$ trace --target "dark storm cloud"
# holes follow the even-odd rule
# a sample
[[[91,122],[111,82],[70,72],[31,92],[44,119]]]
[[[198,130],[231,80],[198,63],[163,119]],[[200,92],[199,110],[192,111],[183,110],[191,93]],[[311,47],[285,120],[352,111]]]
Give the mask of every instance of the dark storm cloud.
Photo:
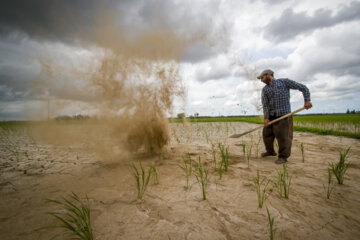
[[[340,23],[356,20],[360,19],[360,2],[354,1],[347,5],[340,5],[339,10],[334,14],[331,10],[323,8],[316,10],[313,16],[310,16],[305,12],[294,13],[292,9],[289,8],[283,11],[279,18],[271,20],[269,24],[265,28],[265,37],[275,42],[281,42],[293,39],[300,34],[309,33],[317,29],[321,28],[330,27]]]
[[[75,1],[65,0],[61,1],[57,0],[41,0],[21,1],[4,0],[0,5],[0,32],[2,36],[6,36],[15,32],[23,32],[31,38],[39,40],[60,41],[69,43],[75,40],[88,41],[93,39],[93,29],[95,25],[94,18],[99,12],[100,7],[95,0],[73,0]]]
[[[182,2],[178,3],[171,1],[149,0],[127,1],[106,0],[102,1],[90,0],[33,0],[29,1],[23,0],[16,1],[10,0],[3,0],[0,6],[0,37],[4,38],[16,34],[19,36],[26,36],[37,41],[62,42],[67,44],[88,43],[95,43],[96,38],[100,28],[104,25],[104,21],[106,17],[115,17],[120,30],[123,35],[129,38],[145,30],[154,29],[165,31],[172,31],[182,37],[186,35],[191,36],[196,34],[203,35],[215,34],[223,27],[212,22],[214,17],[218,12],[220,1],[214,1],[208,4],[203,4],[199,6],[204,10],[198,13],[190,10],[196,4],[190,5]],[[209,45],[203,44],[200,47],[194,48],[184,54],[183,61],[201,61],[213,54]]]

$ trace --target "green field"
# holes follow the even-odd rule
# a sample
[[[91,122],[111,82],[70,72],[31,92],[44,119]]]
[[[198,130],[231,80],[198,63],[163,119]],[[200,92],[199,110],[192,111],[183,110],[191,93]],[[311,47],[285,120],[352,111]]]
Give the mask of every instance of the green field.
[[[323,135],[343,136],[360,139],[360,114],[335,114],[333,115],[296,115],[293,117],[294,121],[294,130],[304,132],[310,132]],[[246,122],[259,124],[263,123],[263,117],[209,117],[203,118],[198,118],[187,119],[191,122]],[[183,121],[179,119],[174,119],[170,121],[177,122]]]
[[[293,117],[294,121],[294,130],[304,132],[310,132],[323,135],[343,136],[360,139],[360,114],[335,114],[333,115],[296,115]],[[187,120],[194,123],[199,122],[246,122],[258,124],[263,124],[263,118],[258,116],[244,117],[210,117],[188,118]],[[23,122],[0,122],[0,127],[4,129],[9,128],[25,126],[35,126],[41,122]],[[62,121],[57,123],[64,124],[80,124],[85,120],[73,120],[69,121]],[[170,119],[170,122],[178,123],[184,121],[179,119]]]

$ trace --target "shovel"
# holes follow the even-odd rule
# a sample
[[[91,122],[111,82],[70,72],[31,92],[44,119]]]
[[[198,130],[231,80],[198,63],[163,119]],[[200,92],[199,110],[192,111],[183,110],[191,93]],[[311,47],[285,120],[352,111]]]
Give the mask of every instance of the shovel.
[[[268,125],[268,126],[281,120],[288,117],[293,115],[305,109],[305,107],[303,107],[301,108],[296,110],[292,112],[278,118],[274,120],[269,122]],[[257,127],[253,129],[246,132],[239,134],[235,134],[228,137],[230,138],[238,138],[252,132],[262,128],[265,126],[260,126],[258,127]]]

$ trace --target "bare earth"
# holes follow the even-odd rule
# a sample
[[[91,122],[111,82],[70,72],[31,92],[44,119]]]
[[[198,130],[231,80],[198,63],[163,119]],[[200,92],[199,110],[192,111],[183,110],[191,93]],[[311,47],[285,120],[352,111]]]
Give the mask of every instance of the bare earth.
[[[83,198],[87,194],[90,200],[95,239],[269,239],[269,233],[266,206],[275,220],[276,239],[360,239],[360,171],[360,140],[295,132],[291,157],[287,166],[292,179],[289,199],[280,198],[276,187],[262,209],[259,208],[253,180],[258,169],[261,177],[276,178],[276,169],[283,168],[274,163],[277,157],[259,158],[260,153],[265,150],[261,141],[257,148],[260,132],[237,139],[230,139],[226,136],[248,130],[258,125],[244,123],[198,123],[187,128],[181,124],[170,124],[170,131],[172,136],[169,146],[159,155],[147,156],[143,154],[127,154],[112,146],[112,152],[102,153],[88,142],[79,140],[69,144],[64,144],[60,141],[51,143],[24,130],[12,133],[2,140],[0,148],[0,239],[50,239],[56,231],[51,229],[34,233],[34,229],[56,223],[54,219],[44,214],[45,211],[56,210],[56,206],[44,203],[45,198],[58,199],[73,191]],[[207,200],[203,201],[199,184],[194,184],[190,191],[184,189],[185,176],[179,165],[188,154],[195,160],[200,156],[210,174],[210,182],[208,186]],[[145,167],[154,163],[159,173],[160,185],[150,184],[142,202],[136,199],[135,181],[129,171],[129,163],[141,161]],[[335,189],[329,201],[323,186],[327,181],[328,162],[335,162],[339,160],[338,150],[351,146],[348,160],[353,163],[346,174],[344,185],[335,184]],[[231,155],[229,168],[221,181],[213,166],[213,157],[210,143],[227,142]],[[241,143],[249,144],[253,141],[250,170],[243,155]],[[17,144],[20,153],[18,158],[6,148],[7,141]],[[301,161],[300,142],[305,144],[305,164]],[[85,132],[79,139],[87,139]],[[220,160],[218,147],[216,158]],[[103,137],[106,141],[106,133]]]

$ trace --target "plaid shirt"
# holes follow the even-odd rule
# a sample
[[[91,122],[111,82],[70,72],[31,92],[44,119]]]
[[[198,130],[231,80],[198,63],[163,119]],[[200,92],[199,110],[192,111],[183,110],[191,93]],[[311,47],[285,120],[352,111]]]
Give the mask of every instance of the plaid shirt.
[[[305,101],[310,101],[310,93],[308,89],[305,85],[301,84],[287,78],[283,79],[276,79],[274,78],[273,82],[273,86],[266,85],[262,90],[262,102],[264,114],[264,119],[268,119],[272,116],[279,117],[291,112],[290,99],[290,89],[296,89],[300,90],[303,94]]]

